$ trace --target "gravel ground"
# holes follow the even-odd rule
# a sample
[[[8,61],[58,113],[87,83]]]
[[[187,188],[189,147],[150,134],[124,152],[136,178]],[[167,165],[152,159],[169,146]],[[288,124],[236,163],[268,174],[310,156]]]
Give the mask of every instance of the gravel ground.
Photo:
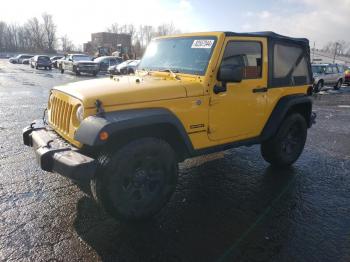
[[[305,150],[298,162],[291,168],[282,172],[268,166],[261,157],[258,146],[237,148],[214,156],[187,161],[181,165],[178,187],[169,204],[151,221],[145,225],[131,226],[122,225],[100,212],[90,197],[87,185],[74,183],[59,175],[41,171],[36,164],[32,149],[22,145],[22,128],[41,115],[46,105],[49,88],[64,83],[91,78],[82,76],[78,77],[71,74],[61,74],[56,71],[35,70],[25,65],[13,65],[4,60],[0,61],[0,261],[78,261],[299,261],[350,261],[350,87],[343,87],[340,91],[326,90],[314,97],[314,110],[318,113],[317,124],[310,129]]]

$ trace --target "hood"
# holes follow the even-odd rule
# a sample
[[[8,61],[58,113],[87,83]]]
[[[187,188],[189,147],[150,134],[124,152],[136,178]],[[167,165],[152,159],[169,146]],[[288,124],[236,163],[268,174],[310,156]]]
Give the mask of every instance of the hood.
[[[98,65],[99,63],[92,61],[76,61],[73,63],[78,64],[94,64]]]
[[[195,81],[186,81],[186,83],[172,78],[148,76],[144,77],[132,76],[121,76],[121,77],[97,79],[77,82],[54,88],[54,89],[65,93],[77,98],[82,101],[85,107],[89,108],[94,107],[97,99],[101,101],[103,106],[109,106],[145,102],[172,99],[183,98],[189,95],[203,95],[204,93],[202,84]],[[188,92],[188,88],[193,91]]]

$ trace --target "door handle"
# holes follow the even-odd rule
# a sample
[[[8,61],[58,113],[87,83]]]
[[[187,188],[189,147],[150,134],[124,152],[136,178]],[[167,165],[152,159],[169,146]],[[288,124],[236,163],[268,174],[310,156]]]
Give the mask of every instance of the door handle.
[[[258,93],[267,92],[268,90],[268,88],[267,87],[264,87],[260,88],[256,88],[252,89],[253,94],[254,93]]]

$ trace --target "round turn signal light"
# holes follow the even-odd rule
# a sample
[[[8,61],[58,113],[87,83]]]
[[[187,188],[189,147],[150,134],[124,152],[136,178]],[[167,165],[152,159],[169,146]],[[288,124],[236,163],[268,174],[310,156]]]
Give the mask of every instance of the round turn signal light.
[[[109,135],[106,131],[103,131],[99,133],[99,136],[100,140],[104,141],[108,139]]]

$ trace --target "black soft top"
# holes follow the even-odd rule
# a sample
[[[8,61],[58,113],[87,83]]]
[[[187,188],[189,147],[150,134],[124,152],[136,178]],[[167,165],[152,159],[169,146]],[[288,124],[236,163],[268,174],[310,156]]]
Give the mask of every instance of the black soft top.
[[[233,32],[225,32],[225,35],[228,36],[238,36],[257,37],[266,37],[272,40],[278,40],[286,42],[298,44],[298,45],[309,46],[309,40],[305,38],[296,38],[285,36],[275,33],[271,31],[263,31],[261,32],[239,33]]]

